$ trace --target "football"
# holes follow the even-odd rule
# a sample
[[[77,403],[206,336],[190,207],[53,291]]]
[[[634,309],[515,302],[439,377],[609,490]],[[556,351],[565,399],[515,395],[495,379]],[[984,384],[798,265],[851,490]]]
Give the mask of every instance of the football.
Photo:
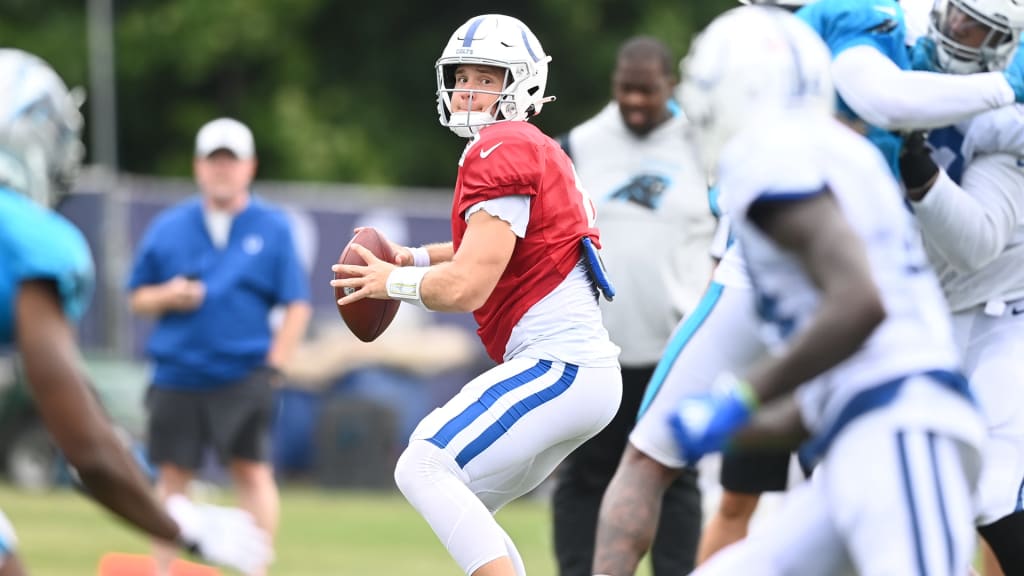
[[[337,306],[340,315],[352,333],[364,342],[373,341],[383,333],[394,319],[401,302],[396,300],[382,300],[366,298],[350,304]],[[371,252],[378,258],[387,262],[394,262],[395,256],[387,239],[376,228],[368,227],[360,229],[344,248],[338,259],[338,264],[361,265],[367,264],[358,253],[350,247],[354,244],[359,244]],[[347,295],[345,290],[353,290],[349,288],[334,287],[335,301]],[[335,279],[343,279],[350,276],[341,273],[335,273]]]

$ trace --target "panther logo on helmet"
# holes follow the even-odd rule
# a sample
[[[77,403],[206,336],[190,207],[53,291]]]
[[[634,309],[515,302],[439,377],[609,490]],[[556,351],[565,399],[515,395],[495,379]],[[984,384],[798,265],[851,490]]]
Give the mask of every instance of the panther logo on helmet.
[[[55,71],[40,58],[18,49],[0,49],[0,185],[20,192],[44,205],[53,206],[69,191],[84,155],[84,147],[80,137],[83,121],[79,108],[82,98],[70,92]]]
[[[552,101],[554,97],[544,97],[548,67],[551,57],[545,54],[538,40],[524,23],[509,16],[490,14],[472,18],[457,29],[448,42],[436,64],[437,80],[437,100],[440,123],[462,137],[472,137],[483,127],[497,122],[526,120],[540,113],[544,103]],[[452,99],[455,88],[455,70],[459,65],[477,64],[502,68],[505,72],[504,84],[499,91],[486,93],[497,95],[497,100],[491,109],[481,112],[452,112]]]

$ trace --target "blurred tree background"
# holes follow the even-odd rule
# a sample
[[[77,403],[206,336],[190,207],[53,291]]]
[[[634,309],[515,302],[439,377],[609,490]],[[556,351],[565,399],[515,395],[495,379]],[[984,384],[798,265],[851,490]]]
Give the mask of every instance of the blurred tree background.
[[[132,173],[189,176],[194,133],[204,121],[223,114],[238,117],[253,127],[260,157],[260,178],[419,186],[451,186],[463,141],[437,124],[434,63],[454,29],[472,16],[492,12],[509,14],[527,22],[552,58],[547,93],[558,97],[535,122],[551,135],[562,132],[597,112],[609,99],[611,67],[618,44],[634,34],[649,34],[667,41],[677,59],[685,53],[692,35],[723,10],[736,4],[731,0],[535,0],[531,2],[379,0],[114,0],[119,169]],[[86,4],[83,0],[0,0],[0,31],[4,45],[30,50],[50,62],[71,86],[88,84]]]

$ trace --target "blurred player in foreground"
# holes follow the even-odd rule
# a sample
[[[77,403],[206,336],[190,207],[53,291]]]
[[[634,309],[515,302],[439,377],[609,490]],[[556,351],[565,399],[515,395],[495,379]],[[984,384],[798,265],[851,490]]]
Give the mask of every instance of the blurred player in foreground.
[[[1006,574],[1024,574],[1024,514],[1019,503],[1021,480],[1024,476],[1024,336],[1024,156],[1024,115],[1019,107],[1008,107],[984,114],[963,123],[929,132],[927,147],[920,132],[908,137],[900,164],[907,195],[924,235],[927,253],[938,274],[954,317],[954,331],[968,378],[988,423],[989,434],[980,486],[979,530]],[[940,0],[933,11],[928,36],[916,46],[931,44],[930,69],[957,74],[997,72],[1005,67],[1019,41],[1024,23],[1024,6],[1005,0]],[[989,559],[985,574],[992,576],[999,573]]]
[[[92,294],[94,271],[88,246],[78,229],[50,208],[68,191],[84,151],[80,138],[82,120],[76,100],[47,63],[30,54],[15,49],[0,49],[0,344],[14,343],[24,365],[35,403],[47,427],[90,496],[140,530],[168,542],[173,542],[209,561],[229,566],[248,574],[271,556],[267,537],[244,511],[195,504],[182,497],[168,501],[166,509],[159,504],[139,467],[118,438],[82,373],[80,356],[72,323],[82,315]],[[8,523],[0,517],[0,575],[11,576],[25,573],[15,551],[15,536]]]
[[[333,269],[356,276],[330,284],[357,289],[338,302],[343,305],[365,298],[396,298],[437,311],[473,312],[479,326],[478,332],[492,360],[501,364],[468,383],[458,395],[422,420],[397,464],[396,481],[404,495],[426,520],[465,573],[480,576],[523,576],[526,571],[516,547],[492,516],[500,507],[536,487],[571,451],[602,429],[616,413],[622,392],[617,349],[604,329],[597,300],[599,290],[612,294],[597,262],[598,234],[592,202],[576,184],[572,163],[557,143],[527,121],[552,99],[544,96],[549,58],[528,28],[514,17],[486,15],[472,18],[454,32],[436,65],[440,122],[469,141],[461,157],[452,214],[453,242],[411,249],[399,247],[401,267],[380,261],[365,249],[357,248],[369,266],[336,265]]]
[[[693,121],[695,138],[708,168],[716,172],[726,210],[734,218],[737,240],[744,250],[766,344],[773,350],[742,378],[724,371],[710,392],[685,396],[671,418],[685,460],[694,461],[742,435],[756,439],[782,410],[810,431],[809,451],[820,464],[812,481],[793,489],[771,527],[715,555],[694,574],[845,574],[852,568],[862,575],[967,573],[973,550],[973,491],[979,478],[984,426],[958,365],[946,307],[885,159],[858,134],[834,119],[829,50],[806,24],[781,9],[745,6],[722,15],[698,38],[687,60],[681,98]],[[737,38],[744,38],[746,50],[723,52]]]
[[[877,0],[871,4],[854,0],[817,0],[796,13],[813,27],[831,48],[833,60],[831,70],[839,100],[839,115],[869,135],[896,173],[901,139],[889,130],[939,127],[1024,98],[1024,51],[1015,52],[1004,71],[960,76],[909,70],[902,8],[892,0]],[[683,464],[678,455],[672,453],[669,430],[664,418],[682,392],[706,390],[717,370],[742,371],[746,363],[757,357],[761,348],[750,316],[755,304],[740,249],[734,244],[726,253],[700,306],[702,321],[685,320],[679,330],[692,332],[684,345],[668,351],[651,382],[657,393],[629,439],[631,443],[603,502],[595,558],[596,572],[629,573],[648,546],[652,522],[656,521],[661,490]],[[720,532],[716,542],[702,541],[702,555],[742,535],[741,531]]]

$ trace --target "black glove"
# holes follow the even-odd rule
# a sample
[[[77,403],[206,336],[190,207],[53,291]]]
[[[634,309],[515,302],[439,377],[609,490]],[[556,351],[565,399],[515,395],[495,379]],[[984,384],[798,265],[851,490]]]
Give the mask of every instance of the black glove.
[[[920,200],[931,186],[939,172],[939,168],[931,158],[931,150],[927,143],[925,132],[915,131],[904,136],[902,149],[899,159],[899,167],[902,179],[909,196],[914,200]]]

